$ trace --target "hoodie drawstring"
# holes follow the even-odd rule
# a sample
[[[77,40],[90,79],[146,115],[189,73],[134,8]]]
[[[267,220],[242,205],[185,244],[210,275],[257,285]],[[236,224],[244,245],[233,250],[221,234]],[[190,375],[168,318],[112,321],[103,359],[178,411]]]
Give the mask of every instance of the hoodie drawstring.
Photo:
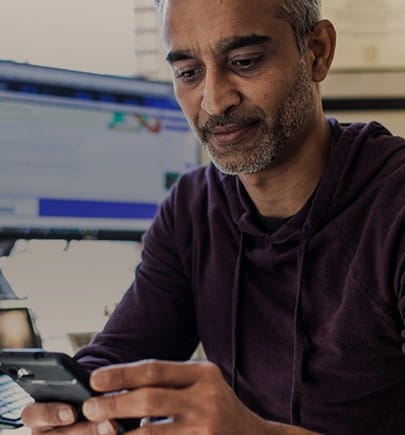
[[[290,400],[290,414],[291,424],[296,425],[300,425],[301,419],[302,374],[303,370],[305,343],[305,339],[304,324],[302,310],[302,294],[304,271],[305,258],[309,242],[307,238],[301,245],[298,250],[297,263],[298,267],[297,272],[298,281],[294,315],[294,342],[293,355],[292,384]],[[244,239],[244,233],[241,232],[238,255],[235,267],[235,271],[232,292],[232,303],[231,348],[232,352],[231,361],[231,384],[233,391],[237,394],[237,331],[238,314],[240,294],[240,282],[242,270],[242,262]]]
[[[232,342],[231,345],[232,352],[231,361],[232,364],[231,369],[232,369],[231,376],[231,385],[233,390],[237,395],[237,328],[240,288],[241,266],[242,255],[243,251],[244,239],[244,234],[245,233],[241,232],[239,244],[239,250],[236,263],[233,286],[232,289],[232,314],[231,337]]]
[[[302,387],[302,376],[304,359],[305,343],[305,339],[304,324],[302,310],[302,293],[304,269],[305,257],[308,247],[309,239],[306,239],[300,247],[298,251],[297,262],[298,269],[297,272],[298,282],[294,314],[294,340],[293,359],[292,380],[292,384],[290,400],[290,414],[291,424],[296,425],[301,425],[301,409]]]

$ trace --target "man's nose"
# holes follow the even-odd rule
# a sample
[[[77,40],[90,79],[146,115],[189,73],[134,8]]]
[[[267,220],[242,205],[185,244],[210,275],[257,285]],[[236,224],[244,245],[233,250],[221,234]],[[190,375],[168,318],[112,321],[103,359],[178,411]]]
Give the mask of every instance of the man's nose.
[[[227,75],[218,71],[213,71],[211,72],[207,71],[204,80],[204,86],[201,104],[201,108],[211,116],[215,116],[222,115],[228,111],[231,107],[239,105],[241,101],[241,95],[232,81]]]

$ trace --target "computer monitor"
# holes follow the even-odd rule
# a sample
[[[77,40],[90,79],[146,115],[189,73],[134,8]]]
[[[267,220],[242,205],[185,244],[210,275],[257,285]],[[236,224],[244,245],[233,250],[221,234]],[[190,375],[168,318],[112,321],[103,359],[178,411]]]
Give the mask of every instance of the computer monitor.
[[[90,238],[116,240],[138,240],[151,223],[161,202],[179,175],[198,164],[198,145],[174,97],[171,83],[112,76],[0,61],[0,239],[56,238],[71,239]]]
[[[41,346],[40,338],[36,330],[30,310],[26,307],[16,307],[8,308],[0,307],[0,349],[7,348],[35,348]]]

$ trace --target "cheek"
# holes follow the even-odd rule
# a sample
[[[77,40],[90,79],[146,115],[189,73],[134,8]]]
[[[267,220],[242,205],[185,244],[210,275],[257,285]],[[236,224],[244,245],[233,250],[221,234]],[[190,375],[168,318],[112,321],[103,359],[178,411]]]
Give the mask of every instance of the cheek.
[[[273,117],[279,110],[288,96],[288,92],[289,88],[286,84],[286,80],[283,78],[278,79],[280,80],[274,81],[276,80],[269,81],[261,88],[260,92],[256,92],[256,98],[255,102],[257,106],[261,108],[268,116]]]
[[[284,85],[284,79],[276,77],[275,78],[273,73],[270,77],[267,75],[258,79],[253,83],[249,83],[249,85],[244,85],[244,91],[245,98],[249,103],[261,108],[266,111],[276,106],[282,99]]]

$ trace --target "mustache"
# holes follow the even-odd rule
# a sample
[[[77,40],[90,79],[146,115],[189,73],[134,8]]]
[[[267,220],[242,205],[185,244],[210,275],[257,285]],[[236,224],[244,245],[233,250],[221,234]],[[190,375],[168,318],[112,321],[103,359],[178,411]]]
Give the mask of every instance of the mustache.
[[[214,116],[209,117],[207,121],[198,124],[198,129],[200,130],[201,136],[205,139],[211,132],[215,127],[224,127],[230,125],[236,125],[242,128],[249,125],[256,123],[263,120],[264,116],[256,111],[256,112],[248,114],[243,115],[229,114],[225,114]]]

